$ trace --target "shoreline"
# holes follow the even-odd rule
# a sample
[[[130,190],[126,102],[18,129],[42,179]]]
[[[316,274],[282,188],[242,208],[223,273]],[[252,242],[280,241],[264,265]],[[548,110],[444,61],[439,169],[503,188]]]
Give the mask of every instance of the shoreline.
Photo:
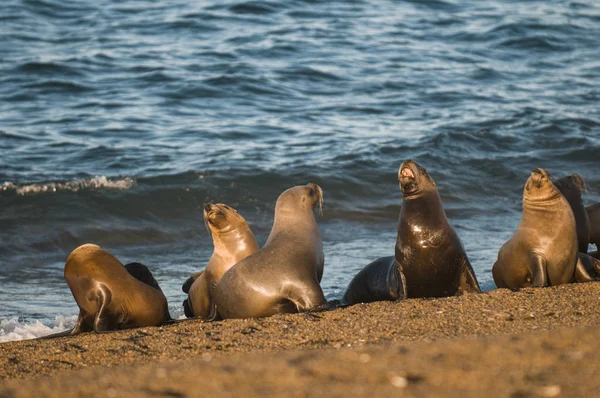
[[[214,393],[223,394],[228,391],[220,388],[227,386],[246,395],[256,393],[258,387],[268,381],[270,392],[281,393],[290,377],[281,375],[268,380],[266,374],[288,372],[297,378],[327,384],[320,374],[332,374],[330,381],[340,394],[347,387],[350,396],[358,391],[350,381],[365,379],[369,385],[371,367],[388,362],[405,370],[383,384],[379,378],[375,384],[390,391],[400,388],[434,394],[466,393],[461,378],[441,391],[433,381],[438,377],[467,371],[460,364],[444,365],[458,349],[471,372],[482,372],[476,365],[478,360],[495,361],[495,370],[521,370],[515,363],[527,364],[542,355],[545,361],[559,363],[569,356],[578,359],[567,363],[592,369],[600,362],[593,354],[595,327],[600,325],[600,309],[596,303],[600,293],[600,283],[584,283],[537,289],[524,289],[515,293],[501,288],[487,293],[436,299],[412,299],[396,302],[378,302],[319,312],[282,315],[261,319],[229,320],[206,323],[195,319],[164,326],[141,328],[98,335],[93,333],[47,340],[27,340],[0,344],[0,378],[5,379],[0,387],[0,396],[24,396],[41,388],[45,396],[53,396],[83,377],[92,379],[85,387],[102,385],[102,374],[119,391],[148,395],[143,386],[158,382],[149,374],[164,368],[167,375],[185,368],[190,379],[196,378],[199,384],[203,373],[211,373],[209,383]],[[590,374],[572,386],[562,383],[548,384],[546,393],[577,389],[582,391],[599,386]],[[305,355],[322,364],[322,372],[311,375],[298,374],[299,359]],[[488,388],[512,388],[514,383],[499,380],[495,383],[490,374],[474,384]],[[175,392],[183,385],[177,377],[166,377],[163,384]],[[351,357],[359,363],[367,358],[370,366],[346,368],[342,363]],[[256,376],[229,385],[232,373],[241,377],[249,373]],[[404,354],[422,365],[415,367],[402,361]],[[350,380],[347,386],[334,375],[343,368],[343,378]],[[557,365],[555,371],[562,375],[566,370]],[[528,392],[529,384],[524,383],[520,391]],[[539,350],[541,340],[550,348]],[[497,352],[496,359],[489,357],[491,352]],[[415,371],[421,376],[410,376]]]

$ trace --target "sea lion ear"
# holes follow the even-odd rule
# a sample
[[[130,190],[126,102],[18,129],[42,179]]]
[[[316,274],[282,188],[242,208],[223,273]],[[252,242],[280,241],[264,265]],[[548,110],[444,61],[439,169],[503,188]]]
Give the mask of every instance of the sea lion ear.
[[[573,174],[571,177],[579,187],[580,191],[585,190],[587,193],[587,187],[584,180],[583,179],[579,174]]]

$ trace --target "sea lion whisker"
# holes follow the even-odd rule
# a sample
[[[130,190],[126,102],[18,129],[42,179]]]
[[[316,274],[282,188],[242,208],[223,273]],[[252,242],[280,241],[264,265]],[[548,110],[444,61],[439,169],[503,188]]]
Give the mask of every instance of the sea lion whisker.
[[[322,209],[324,201],[324,196],[322,188],[319,186],[317,186],[319,195],[319,212],[320,216],[324,216],[323,215]]]

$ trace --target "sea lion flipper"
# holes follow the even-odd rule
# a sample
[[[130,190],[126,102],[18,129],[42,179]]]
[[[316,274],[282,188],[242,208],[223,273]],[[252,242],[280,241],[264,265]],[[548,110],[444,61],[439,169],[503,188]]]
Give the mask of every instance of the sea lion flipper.
[[[470,263],[466,257],[463,261],[463,267],[462,271],[460,275],[459,285],[457,290],[457,294],[468,293],[481,293],[481,290],[476,278],[472,267]]]
[[[543,256],[533,252],[530,256],[530,263],[529,263],[531,275],[531,283],[530,287],[543,287],[547,286],[548,282],[547,271],[547,263]]]
[[[305,311],[320,307],[327,304],[327,301],[321,289],[312,289],[308,291],[304,291],[300,294],[296,294],[292,293],[288,299],[294,304],[299,312],[305,312]]]
[[[200,272],[195,273],[186,280],[182,286],[182,291],[185,293],[189,293],[189,290],[196,279],[198,279],[203,272],[204,274],[204,271],[200,271]]]
[[[206,321],[214,321],[219,319],[219,315],[217,310],[216,303],[214,296],[211,296],[210,309],[209,315],[202,320]]]
[[[193,312],[189,303],[189,299],[185,299],[183,302],[184,313],[187,318],[193,318],[194,316]]]
[[[402,266],[396,259],[394,255],[393,259],[393,263],[391,268],[390,273],[393,277],[391,281],[390,285],[394,287],[393,297],[397,300],[402,300],[407,298],[407,287],[406,278],[403,271]]]
[[[105,284],[99,283],[97,287],[88,293],[88,300],[97,302],[97,306],[98,310],[96,314],[93,327],[95,332],[99,333],[111,330],[113,325],[112,318],[106,309],[112,298],[112,294],[110,289]]]
[[[591,256],[584,253],[577,253],[577,261],[574,274],[574,278],[576,282],[586,282],[595,281],[596,279],[589,274],[591,273],[596,275],[600,275],[600,261]]]

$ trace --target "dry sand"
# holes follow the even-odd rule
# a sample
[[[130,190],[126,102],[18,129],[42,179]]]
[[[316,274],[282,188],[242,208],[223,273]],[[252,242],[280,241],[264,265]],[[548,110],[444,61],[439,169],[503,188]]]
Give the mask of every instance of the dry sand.
[[[51,396],[264,396],[379,396],[386,394],[409,396],[498,396],[515,397],[538,396],[600,396],[600,378],[596,377],[600,362],[596,349],[597,327],[600,323],[600,282],[512,292],[502,289],[487,293],[440,299],[413,299],[395,303],[382,302],[314,313],[275,316],[270,318],[206,323],[194,320],[161,327],[145,328],[99,335],[92,333],[71,337],[0,344],[0,377],[6,379],[0,386],[0,397]]]

